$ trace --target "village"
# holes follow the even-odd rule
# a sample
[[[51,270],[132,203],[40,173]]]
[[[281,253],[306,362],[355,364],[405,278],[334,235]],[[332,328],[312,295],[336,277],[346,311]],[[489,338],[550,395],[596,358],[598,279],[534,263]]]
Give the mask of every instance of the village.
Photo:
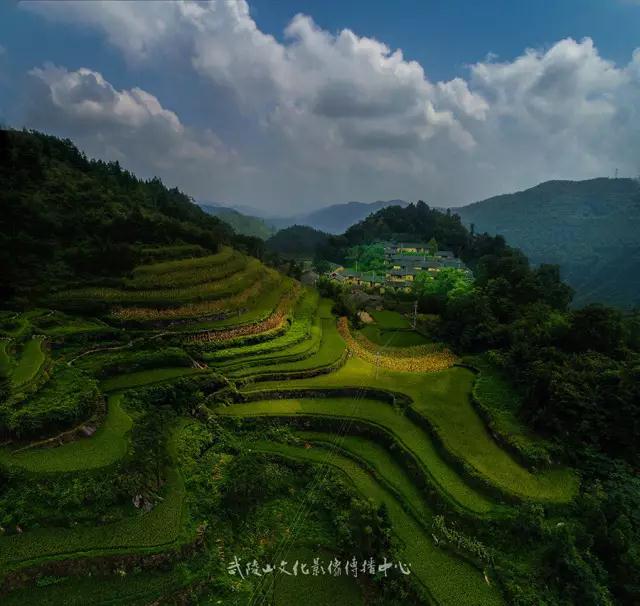
[[[356,260],[354,269],[341,266],[334,266],[328,274],[331,279],[341,284],[373,290],[382,294],[386,291],[392,290],[410,293],[413,289],[413,284],[417,275],[426,271],[434,277],[443,269],[448,268],[459,270],[466,273],[471,272],[460,259],[456,257],[452,251],[446,250],[439,250],[434,239],[429,242],[383,242],[377,243],[384,248],[384,270],[358,271]]]

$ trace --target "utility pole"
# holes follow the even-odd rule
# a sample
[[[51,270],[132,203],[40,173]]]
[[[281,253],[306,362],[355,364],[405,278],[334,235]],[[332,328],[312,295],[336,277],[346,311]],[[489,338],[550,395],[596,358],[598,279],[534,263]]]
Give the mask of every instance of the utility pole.
[[[615,170],[615,179],[618,179],[619,171],[619,170],[617,167]]]
[[[417,319],[417,310],[418,302],[417,299],[414,303],[413,320],[413,327],[414,331],[416,329]]]

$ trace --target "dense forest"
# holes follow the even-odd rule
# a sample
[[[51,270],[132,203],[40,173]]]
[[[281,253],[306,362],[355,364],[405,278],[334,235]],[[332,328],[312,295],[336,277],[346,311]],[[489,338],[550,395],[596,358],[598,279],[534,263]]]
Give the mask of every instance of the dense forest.
[[[3,299],[43,292],[80,280],[119,274],[131,269],[142,260],[153,258],[153,247],[172,245],[190,245],[196,250],[216,252],[221,244],[231,244],[254,253],[262,246],[260,240],[236,235],[228,225],[216,218],[208,215],[177,189],[167,189],[158,178],[142,181],[116,163],[90,160],[69,141],[34,132],[0,130],[0,292]]]

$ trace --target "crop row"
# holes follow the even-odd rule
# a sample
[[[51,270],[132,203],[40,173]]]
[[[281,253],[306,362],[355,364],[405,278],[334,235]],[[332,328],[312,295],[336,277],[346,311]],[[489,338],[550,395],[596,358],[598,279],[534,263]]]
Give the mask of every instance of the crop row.
[[[412,573],[429,595],[429,600],[442,605],[473,606],[480,604],[488,606],[503,603],[495,586],[486,584],[481,573],[470,564],[448,552],[440,549],[434,544],[430,535],[416,519],[405,511],[392,492],[376,480],[353,460],[335,453],[329,456],[325,450],[314,448],[301,448],[289,445],[264,442],[257,442],[252,446],[257,450],[287,457],[335,467],[347,476],[352,484],[365,498],[370,499],[377,505],[385,504],[393,530],[400,540],[403,561],[411,562]]]
[[[222,265],[237,253],[231,247],[223,247],[220,252],[214,255],[202,256],[174,260],[138,266],[132,272],[134,279],[146,275],[161,275],[167,273],[217,265]]]
[[[190,337],[189,341],[195,343],[222,343],[238,337],[257,334],[263,332],[274,329],[282,325],[286,321],[292,305],[299,295],[300,291],[300,286],[296,283],[281,299],[277,307],[269,317],[260,322],[235,327],[223,330],[213,331],[207,331]]]
[[[183,288],[131,291],[113,288],[93,287],[77,289],[57,293],[52,297],[58,302],[92,301],[96,300],[114,304],[131,305],[142,303],[171,306],[183,302],[203,300],[223,299],[243,291],[257,279],[263,271],[260,262],[252,259],[248,262],[244,271],[218,281],[211,282]]]
[[[314,317],[318,304],[318,294],[314,291],[306,291],[298,302],[294,311],[291,324],[284,334],[268,341],[236,347],[226,347],[226,348],[204,353],[202,357],[208,361],[227,361],[236,358],[244,358],[255,355],[280,351],[290,347],[309,337]]]
[[[309,420],[310,425],[316,428],[337,426],[342,427],[344,432],[369,435],[388,436],[387,442],[395,449],[406,449],[417,462],[424,477],[462,510],[481,515],[489,514],[496,509],[496,504],[468,484],[440,455],[436,445],[427,433],[405,416],[386,403],[376,400],[364,398],[309,398],[293,399],[261,400],[244,404],[236,404],[231,407],[216,409],[217,414],[246,417],[262,416],[271,417],[299,416]],[[269,397],[269,393],[265,390],[264,397]]]
[[[471,404],[469,398],[475,377],[473,373],[465,368],[455,367],[436,373],[401,373],[378,367],[358,357],[351,357],[343,367],[330,374],[302,379],[293,384],[287,382],[286,387],[322,389],[327,388],[355,387],[365,385],[401,393],[410,398],[413,403],[409,410],[417,422],[436,439],[448,461],[483,486],[514,499],[537,500],[553,503],[564,503],[570,501],[576,493],[578,485],[577,477],[566,469],[555,469],[533,474],[521,465],[493,439],[482,420]],[[275,380],[260,386],[265,390],[271,389],[280,390],[284,384]],[[249,392],[256,389],[249,386],[245,391]]]
[[[136,321],[140,322],[155,321],[178,321],[217,315],[223,315],[239,309],[261,295],[267,290],[276,286],[279,281],[274,274],[268,271],[262,273],[243,290],[231,296],[173,307],[163,308],[137,307],[115,307],[111,313],[113,318],[123,321]]]
[[[124,285],[127,290],[153,289],[160,288],[175,288],[193,285],[222,279],[232,274],[242,271],[247,263],[247,258],[239,253],[235,253],[222,264],[210,262],[216,257],[205,257],[201,260],[210,260],[209,264],[200,264],[193,266],[180,267],[173,271],[165,272],[157,274],[148,272],[137,275],[130,279],[125,280]]]
[[[361,344],[359,340],[354,339],[349,328],[347,317],[341,317],[338,321],[338,330],[352,352],[359,357],[374,365],[400,372],[432,372],[446,369],[452,366],[456,361],[455,356],[448,350],[424,354],[416,357],[401,357],[375,352]]]

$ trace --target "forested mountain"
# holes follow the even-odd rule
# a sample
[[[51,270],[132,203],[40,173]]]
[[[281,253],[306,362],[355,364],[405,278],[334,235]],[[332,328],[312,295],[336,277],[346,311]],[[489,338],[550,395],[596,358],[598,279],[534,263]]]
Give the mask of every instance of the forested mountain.
[[[370,215],[363,220],[348,228],[343,235],[330,237],[325,243],[320,243],[317,254],[326,260],[342,263],[349,248],[359,245],[388,240],[422,241],[426,242],[434,237],[440,247],[452,250],[459,254],[468,243],[469,234],[458,216],[449,212],[445,213],[431,208],[422,201],[404,206],[392,206],[386,207]]]
[[[264,219],[254,216],[245,214],[233,208],[202,203],[199,203],[200,206],[206,213],[219,218],[233,228],[236,233],[243,235],[260,238],[266,240],[274,234],[276,229],[266,223]]]
[[[116,163],[90,160],[69,141],[35,132],[0,130],[0,290],[3,299],[34,292],[41,292],[77,280],[117,274],[128,270],[153,253],[152,248],[159,245],[189,245],[196,251],[217,251],[222,243],[233,243],[242,247],[253,246],[250,239],[238,238],[227,224],[207,214],[177,189],[167,189],[158,178],[143,182]]]
[[[271,251],[284,255],[290,255],[296,257],[313,257],[318,247],[325,245],[330,236],[326,233],[320,231],[307,226],[294,225],[283,229],[279,231],[266,241],[266,248]]]
[[[503,235],[509,243],[522,249],[533,263],[556,263],[560,265],[562,276],[576,291],[574,303],[602,302],[625,307],[640,305],[640,184],[637,180],[600,178],[586,181],[550,181],[521,192],[493,197],[455,210],[467,225],[473,224],[475,231]]]

